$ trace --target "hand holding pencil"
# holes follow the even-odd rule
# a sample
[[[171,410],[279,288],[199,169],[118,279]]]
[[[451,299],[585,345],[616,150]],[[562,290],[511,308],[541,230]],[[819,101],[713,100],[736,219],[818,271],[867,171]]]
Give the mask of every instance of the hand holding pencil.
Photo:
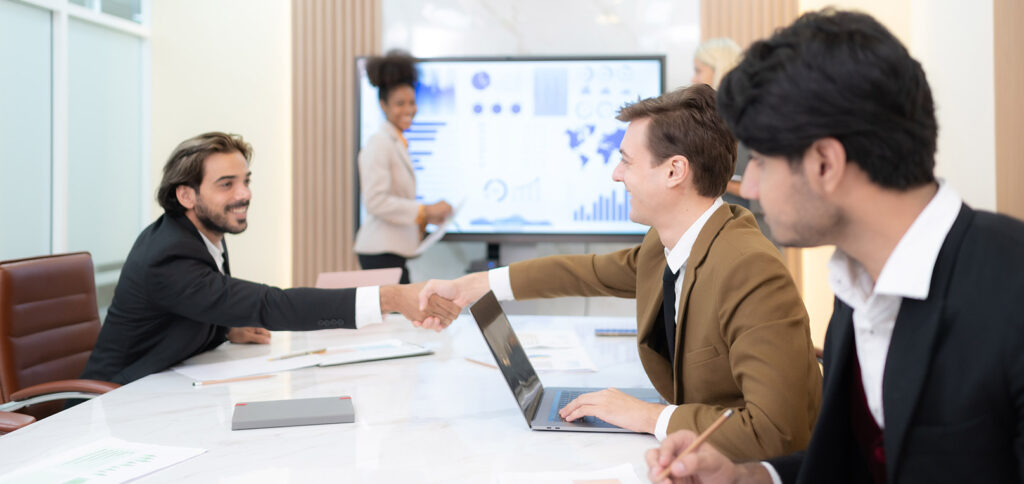
[[[649,469],[649,477],[653,483],[698,483],[702,484],[749,483],[772,483],[771,478],[766,469],[759,463],[735,464],[716,449],[705,441],[734,411],[729,409],[699,435],[691,431],[683,430],[670,434],[662,443],[660,448],[649,450],[645,456]]]

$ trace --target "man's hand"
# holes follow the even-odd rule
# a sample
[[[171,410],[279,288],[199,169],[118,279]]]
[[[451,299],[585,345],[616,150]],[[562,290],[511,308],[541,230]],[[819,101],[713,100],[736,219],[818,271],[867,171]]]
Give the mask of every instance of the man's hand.
[[[462,307],[445,298],[437,296],[428,298],[427,304],[420,305],[418,297],[425,283],[402,285],[389,285],[380,287],[380,302],[382,312],[399,312],[417,326],[421,326],[423,321],[430,320],[433,324],[429,328],[438,331],[445,329],[461,312]]]
[[[240,344],[269,344],[271,339],[271,332],[261,327],[231,327],[227,334],[227,338],[231,343]]]
[[[648,476],[652,483],[661,484],[731,484],[735,483],[772,484],[771,478],[767,470],[759,463],[752,463],[737,465],[721,454],[709,443],[702,444],[689,454],[681,458],[679,462],[673,462],[681,452],[685,449],[697,438],[697,434],[688,430],[682,430],[668,435],[659,448],[648,450],[645,456],[649,469]],[[659,475],[671,464],[669,477],[663,480],[658,480]]]
[[[419,308],[424,309],[433,298],[438,296],[451,301],[460,308],[464,308],[490,290],[487,272],[477,272],[451,281],[441,280],[429,280],[419,293]],[[414,323],[426,329],[440,330],[447,326],[436,318],[428,318]]]
[[[559,410],[559,416],[568,421],[572,421],[588,416],[593,416],[617,426],[637,432],[653,433],[660,413],[665,407],[664,405],[643,401],[613,388],[609,388],[601,391],[583,394],[578,397]]]

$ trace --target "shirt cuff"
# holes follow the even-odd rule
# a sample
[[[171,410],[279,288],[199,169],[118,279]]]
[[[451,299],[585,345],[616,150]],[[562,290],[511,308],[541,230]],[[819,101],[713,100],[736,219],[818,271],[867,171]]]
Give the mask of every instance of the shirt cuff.
[[[380,297],[379,286],[368,286],[356,288],[355,305],[355,327],[358,329],[368,325],[383,322],[383,317],[380,305]]]
[[[509,266],[492,269],[488,273],[488,279],[491,290],[499,301],[504,301],[515,300],[511,286]]]
[[[667,405],[660,414],[656,423],[654,432],[654,436],[660,441],[664,440],[667,436],[667,431],[671,416],[677,407],[677,405]]]
[[[765,461],[761,461],[760,464],[766,468],[770,475],[772,480],[772,484],[784,484],[780,476],[777,472],[772,465]]]

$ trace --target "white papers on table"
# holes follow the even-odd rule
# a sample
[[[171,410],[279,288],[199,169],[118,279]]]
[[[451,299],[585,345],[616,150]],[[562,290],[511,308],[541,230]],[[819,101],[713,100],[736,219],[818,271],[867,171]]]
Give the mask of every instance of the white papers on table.
[[[319,360],[319,355],[312,354],[282,359],[271,359],[275,356],[264,356],[219,362],[202,364],[181,365],[171,368],[177,372],[198,381],[216,380],[234,378],[245,376],[272,373],[307,367],[316,365]]]
[[[539,371],[597,371],[596,367],[587,353],[575,331],[571,330],[523,330],[516,333],[533,366]]]
[[[415,252],[415,256],[420,256],[427,250],[441,239],[447,231],[449,227],[465,203],[465,199],[453,208],[451,214],[431,233],[420,243]]]
[[[329,347],[320,353],[281,358],[288,355],[270,355],[222,362],[175,366],[172,370],[198,381],[223,379],[277,372],[313,366],[326,366],[429,354],[433,352],[421,346],[395,339],[388,339],[359,344]]]
[[[7,474],[0,476],[0,483],[49,483],[56,482],[121,483],[144,476],[204,453],[206,449],[176,447],[129,442],[115,438],[109,437],[102,440],[78,447]]]
[[[404,357],[431,354],[432,351],[421,346],[394,339],[386,340],[362,344],[339,346],[328,348],[323,354],[319,355],[320,360],[318,366],[327,366]]]
[[[631,464],[626,463],[614,467],[588,472],[567,471],[563,472],[524,472],[510,473],[499,476],[497,480],[498,484],[640,484],[641,482]]]

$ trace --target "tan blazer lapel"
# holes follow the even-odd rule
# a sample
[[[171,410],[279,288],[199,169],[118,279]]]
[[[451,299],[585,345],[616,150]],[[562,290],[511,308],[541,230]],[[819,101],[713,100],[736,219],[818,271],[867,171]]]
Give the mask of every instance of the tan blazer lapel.
[[[653,348],[652,341],[664,339],[664,324],[658,317],[662,302],[661,275],[665,265],[664,248],[656,231],[651,229],[645,239],[644,255],[637,263],[637,281],[638,347],[641,361],[655,388],[667,399],[671,396],[674,388],[672,366],[660,353]]]
[[[677,325],[684,320],[687,312],[689,299],[695,282],[695,275],[697,270],[705,261],[712,244],[727,222],[732,219],[733,214],[729,204],[724,204],[711,215],[698,235],[687,261],[682,287],[680,292],[678,310],[676,316]],[[673,374],[681,374],[682,370],[685,338],[685,327],[683,331],[676,331],[675,352],[673,356]],[[682,379],[673,379],[676,385],[673,392],[678,402],[683,397]]]
[[[408,148],[404,144],[399,136],[398,129],[389,123],[391,122],[385,122],[383,127],[387,132],[391,140],[400,160],[402,160],[402,164],[411,175],[415,178],[415,175]]]

